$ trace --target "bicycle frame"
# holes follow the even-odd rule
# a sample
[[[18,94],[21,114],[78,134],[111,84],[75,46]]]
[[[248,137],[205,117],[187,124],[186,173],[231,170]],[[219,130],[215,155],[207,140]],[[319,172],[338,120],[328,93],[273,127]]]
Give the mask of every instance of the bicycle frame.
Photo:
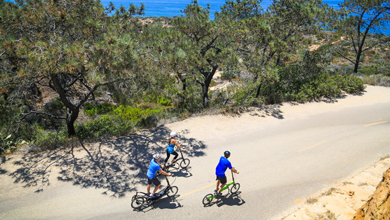
[[[171,187],[171,186],[166,175],[164,175],[165,179],[166,179],[167,185],[164,189],[159,192],[159,193],[164,192],[163,195],[165,195],[167,191],[168,188]],[[142,195],[146,198],[144,199],[151,200],[152,200],[147,193],[141,192],[136,192],[136,195],[134,196],[141,196],[137,194],[144,194]]]
[[[177,158],[180,159],[184,159],[181,148],[179,148],[180,154],[181,154],[181,158]]]
[[[233,181],[225,185],[220,191],[220,193],[225,190],[229,188],[229,186],[236,184],[235,183],[233,172],[231,170],[232,178]],[[217,196],[213,195],[213,198]]]

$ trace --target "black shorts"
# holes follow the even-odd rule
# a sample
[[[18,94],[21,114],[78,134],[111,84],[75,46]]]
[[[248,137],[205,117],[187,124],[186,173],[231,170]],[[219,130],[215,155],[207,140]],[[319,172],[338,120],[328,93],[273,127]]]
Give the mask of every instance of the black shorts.
[[[227,183],[227,179],[225,175],[225,177],[218,177],[217,175],[216,180],[221,180],[219,181],[223,184]]]
[[[151,185],[152,182],[155,186],[157,186],[161,184],[161,183],[156,177],[151,179],[149,177],[148,180],[148,185]]]

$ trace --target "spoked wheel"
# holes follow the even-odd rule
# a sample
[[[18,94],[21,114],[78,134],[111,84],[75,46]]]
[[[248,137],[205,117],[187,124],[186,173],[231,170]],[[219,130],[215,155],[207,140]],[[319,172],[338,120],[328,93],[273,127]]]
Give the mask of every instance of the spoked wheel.
[[[141,197],[133,196],[131,206],[132,208],[137,209],[139,208],[144,204],[145,200],[145,199]]]
[[[205,205],[206,207],[206,205],[210,205],[214,197],[214,195],[212,194],[208,194],[203,198],[202,202],[204,206]]]
[[[176,195],[178,191],[178,187],[174,186],[172,186],[168,189],[167,194],[167,196],[170,197],[172,197]]]
[[[190,163],[190,160],[188,159],[183,159],[180,163],[180,167],[184,169],[188,167]]]
[[[237,193],[240,188],[240,184],[239,183],[235,183],[235,184],[231,186],[230,190],[231,194],[233,194]]]

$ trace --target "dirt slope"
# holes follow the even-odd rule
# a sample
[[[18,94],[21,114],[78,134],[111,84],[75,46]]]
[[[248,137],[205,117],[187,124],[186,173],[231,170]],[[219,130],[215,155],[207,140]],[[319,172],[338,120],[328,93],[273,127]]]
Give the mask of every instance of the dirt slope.
[[[363,220],[380,219],[386,220],[390,219],[390,202],[389,198],[390,192],[390,158],[384,158],[361,173],[342,183],[334,183],[333,187],[326,189],[318,195],[315,195],[307,199],[307,201],[295,201],[301,203],[301,207],[296,211],[282,219],[285,220],[336,220],[334,219],[341,220]]]

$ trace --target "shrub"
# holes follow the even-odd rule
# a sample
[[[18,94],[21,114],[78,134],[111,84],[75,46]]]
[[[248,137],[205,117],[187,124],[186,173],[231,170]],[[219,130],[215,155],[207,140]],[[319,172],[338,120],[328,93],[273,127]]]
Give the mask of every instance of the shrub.
[[[223,71],[225,72],[221,72],[221,79],[226,80],[231,80],[235,78],[236,78],[236,76],[234,72],[232,71]]]
[[[40,129],[37,129],[37,134],[36,139],[32,146],[37,146],[39,150],[56,149],[56,148],[65,146],[69,145],[71,138],[68,138],[67,132],[66,131],[62,131],[58,133],[54,133],[46,132]]]
[[[90,103],[86,103],[84,106],[84,110],[83,111],[86,115],[91,116],[105,114],[114,110],[115,106],[109,102],[104,102],[98,105],[94,105]]]
[[[100,118],[96,120],[91,121],[81,125],[76,125],[75,127],[78,138],[79,136],[83,140],[100,140],[112,136],[121,136],[129,133],[133,130],[134,126],[132,123],[126,120],[122,117],[118,115],[105,115]]]

